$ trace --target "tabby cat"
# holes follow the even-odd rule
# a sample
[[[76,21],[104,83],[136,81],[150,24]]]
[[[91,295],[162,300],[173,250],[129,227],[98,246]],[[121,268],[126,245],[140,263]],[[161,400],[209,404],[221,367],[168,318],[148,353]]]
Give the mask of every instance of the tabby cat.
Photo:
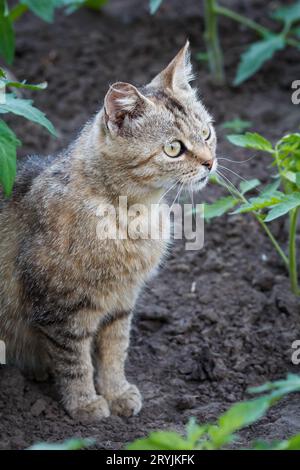
[[[56,382],[64,408],[74,418],[82,420],[98,420],[111,414],[129,416],[137,414],[141,408],[141,396],[137,387],[126,380],[124,366],[128,348],[132,312],[141,288],[160,263],[167,249],[167,240],[139,239],[110,239],[96,235],[99,230],[98,205],[108,202],[118,208],[119,195],[128,197],[128,205],[138,203],[148,207],[163,200],[163,193],[175,182],[192,184],[199,189],[205,185],[211,170],[216,166],[216,138],[211,118],[189,83],[192,77],[188,42],[168,66],[146,86],[138,88],[128,83],[118,82],[110,87],[105,97],[102,109],[85,126],[77,138],[66,151],[53,158],[29,157],[21,165],[12,197],[8,200],[1,197],[0,210],[0,339],[6,342],[8,363],[13,363],[39,380],[45,379],[49,372]]]

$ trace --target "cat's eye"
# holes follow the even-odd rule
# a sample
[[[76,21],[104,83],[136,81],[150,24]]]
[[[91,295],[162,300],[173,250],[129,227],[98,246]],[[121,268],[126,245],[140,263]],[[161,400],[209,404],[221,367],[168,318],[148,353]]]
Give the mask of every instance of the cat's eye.
[[[177,140],[172,141],[172,142],[165,144],[164,148],[164,152],[170,157],[175,158],[180,156],[185,151],[185,147],[183,143]]]
[[[202,138],[206,141],[210,139],[211,135],[211,128],[208,124],[204,124],[202,127],[201,132]]]

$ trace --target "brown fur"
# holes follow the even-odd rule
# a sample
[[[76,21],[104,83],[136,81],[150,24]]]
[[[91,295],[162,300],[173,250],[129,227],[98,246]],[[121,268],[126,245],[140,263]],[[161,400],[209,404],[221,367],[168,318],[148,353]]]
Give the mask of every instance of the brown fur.
[[[49,371],[53,374],[59,388],[64,406],[71,415],[84,419],[101,419],[111,412],[126,415],[136,414],[141,409],[141,397],[137,388],[126,381],[124,366],[128,347],[132,311],[141,288],[160,263],[167,249],[166,240],[137,239],[100,239],[95,234],[103,229],[96,212],[100,203],[114,203],[118,218],[118,196],[127,195],[129,204],[138,203],[148,207],[162,199],[163,191],[177,180],[184,183],[193,183],[193,178],[209,173],[204,162],[214,159],[216,139],[211,125],[212,136],[207,143],[201,137],[201,126],[210,122],[210,117],[189,84],[190,67],[187,45],[166,70],[140,91],[128,84],[116,83],[107,93],[103,108],[84,128],[75,142],[57,158],[44,159],[36,157],[29,158],[20,169],[12,198],[1,202],[0,225],[0,339],[6,342],[9,363],[15,363],[43,379]],[[176,138],[185,142],[187,153],[176,160],[166,156],[162,149],[165,143]],[[97,351],[95,361],[96,383],[91,352],[94,347]]]

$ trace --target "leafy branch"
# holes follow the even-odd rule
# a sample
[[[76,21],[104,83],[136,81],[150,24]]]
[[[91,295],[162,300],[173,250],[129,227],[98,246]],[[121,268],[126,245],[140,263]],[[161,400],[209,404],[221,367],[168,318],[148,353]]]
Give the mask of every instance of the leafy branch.
[[[223,54],[220,42],[218,26],[219,17],[225,17],[254,31],[260,38],[260,40],[251,44],[241,56],[241,58],[234,81],[234,85],[239,85],[256,73],[263,65],[267,61],[273,57],[275,53],[289,46],[300,49],[299,30],[296,25],[300,20],[300,0],[291,5],[280,7],[271,14],[271,18],[281,24],[281,31],[278,33],[267,28],[247,17],[229,8],[220,5],[218,0],[204,0],[204,13],[205,29],[204,34],[207,52],[207,57],[212,75],[214,76],[216,82],[221,84],[225,82],[225,78]],[[150,10],[152,14],[156,13],[163,0],[150,0]]]
[[[108,2],[108,0],[20,0],[10,11],[8,5],[7,0],[0,0],[0,29],[1,33],[0,38],[0,55],[3,56],[8,64],[12,64],[15,53],[15,42],[14,23],[28,11],[29,11],[44,21],[49,23],[53,22],[56,9],[63,9],[67,15],[68,14],[72,13],[82,7],[92,8],[90,9],[98,10]]]
[[[42,90],[46,88],[47,84],[43,83],[36,85],[29,84],[24,81],[22,82],[12,81],[7,78],[4,71],[0,68],[0,89],[1,93],[0,98],[0,114],[12,113],[25,118],[44,127],[50,133],[55,136],[56,132],[52,124],[43,113],[32,104],[32,100],[20,98],[13,93],[6,93],[7,87],[12,88],[20,88],[34,90]],[[7,197],[11,194],[16,174],[16,158],[17,148],[22,144],[14,133],[4,121],[0,118],[0,185],[3,187],[4,193]]]
[[[127,446],[127,450],[218,450],[227,446],[236,440],[236,433],[246,427],[256,422],[264,416],[271,407],[287,394],[300,391],[300,377],[293,374],[288,374],[287,379],[268,383],[260,387],[249,389],[251,393],[267,393],[257,398],[247,401],[234,404],[230,409],[220,416],[215,424],[207,423],[198,425],[193,417],[186,427],[186,433],[184,436],[176,432],[170,431],[158,431],[150,433],[146,438],[139,439]],[[267,449],[280,450],[300,450],[300,434],[289,439],[279,442],[268,443],[263,441],[257,441],[251,444],[250,449],[255,450]]]
[[[247,132],[243,135],[229,135],[228,140],[236,146],[266,152],[272,157],[272,164],[277,170],[272,182],[260,192],[258,196],[247,198],[247,193],[260,185],[260,181],[256,179],[240,183],[240,190],[218,178],[218,183],[230,190],[232,195],[205,206],[205,216],[207,220],[224,214],[235,207],[234,214],[252,213],[266,233],[289,272],[292,292],[296,295],[300,295],[298,283],[297,263],[296,240],[297,223],[300,205],[300,133],[288,134],[278,141],[274,148],[269,141],[259,134]],[[289,243],[288,254],[286,254],[270,230],[268,223],[285,215],[289,215]]]

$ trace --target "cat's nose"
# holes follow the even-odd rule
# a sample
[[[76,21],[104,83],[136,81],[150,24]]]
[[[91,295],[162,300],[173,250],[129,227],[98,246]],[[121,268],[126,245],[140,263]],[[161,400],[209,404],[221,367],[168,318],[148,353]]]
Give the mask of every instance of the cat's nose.
[[[205,160],[207,161],[202,162],[202,165],[208,169],[210,172],[213,166],[213,160],[211,159],[209,160]]]

